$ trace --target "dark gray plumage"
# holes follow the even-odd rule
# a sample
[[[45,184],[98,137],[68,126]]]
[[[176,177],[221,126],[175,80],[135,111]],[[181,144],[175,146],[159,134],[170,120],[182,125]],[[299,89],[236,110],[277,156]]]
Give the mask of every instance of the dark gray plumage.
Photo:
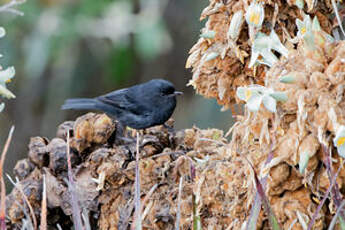
[[[176,106],[176,95],[183,93],[177,92],[171,82],[160,79],[155,79],[145,83],[136,85],[131,87],[118,90],[112,92],[95,98],[83,98],[67,99],[61,108],[64,110],[68,109],[83,110],[97,110],[102,111],[113,117],[119,121],[124,125],[136,129],[143,129],[157,125],[161,125],[170,118]]]

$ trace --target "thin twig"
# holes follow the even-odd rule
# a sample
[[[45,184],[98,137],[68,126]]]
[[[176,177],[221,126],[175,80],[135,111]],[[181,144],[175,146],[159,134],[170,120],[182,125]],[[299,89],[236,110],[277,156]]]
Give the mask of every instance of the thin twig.
[[[85,230],[91,230],[91,226],[89,218],[89,211],[87,209],[83,209],[82,215],[83,221],[84,219],[84,224]]]
[[[149,199],[152,195],[155,190],[157,189],[158,185],[159,184],[155,184],[146,195],[144,199],[143,200],[141,207],[141,213],[143,213],[143,209]],[[143,221],[145,217],[144,213],[141,218],[142,220]]]
[[[43,176],[43,193],[41,207],[41,221],[40,230],[47,230],[47,202],[46,185],[46,178],[44,174]]]
[[[246,230],[255,229],[256,227],[257,220],[259,216],[261,208],[262,200],[260,195],[258,191],[256,191],[254,202],[251,209],[249,218],[247,223]],[[273,139],[270,147],[270,151],[266,160],[265,165],[265,166],[269,163],[270,163],[273,158],[273,150],[275,143],[275,139]],[[265,177],[260,180],[260,182],[262,185],[264,190],[266,189],[266,185],[268,176],[266,175]]]
[[[197,140],[202,141],[206,141],[210,142],[223,146],[227,145],[226,144],[220,141],[214,140],[215,139],[205,138],[200,138]]]
[[[343,166],[343,164],[341,164],[336,173],[333,177],[331,181],[331,183],[326,192],[324,195],[323,199],[321,201],[312,217],[312,218],[308,225],[308,230],[311,230],[316,219],[322,207],[329,195],[333,187],[336,182],[336,179],[340,171]]]
[[[174,151],[170,152],[166,152],[154,155],[149,156],[144,158],[144,159],[157,158],[163,156],[174,154],[184,154],[184,152],[182,151]]]
[[[181,211],[181,202],[182,188],[183,180],[183,176],[181,176],[180,179],[178,195],[178,199],[177,210],[175,226],[175,230],[179,230],[180,228]]]
[[[67,155],[68,173],[68,177],[69,181],[68,186],[71,197],[72,213],[74,225],[76,230],[82,230],[84,229],[82,225],[81,214],[81,208],[80,210],[78,199],[76,193],[75,195],[76,190],[74,182],[74,180],[72,172],[71,160],[70,153],[70,133],[68,130],[67,135]]]
[[[139,133],[138,130],[136,134],[137,134],[136,153],[136,159],[135,174],[136,172],[135,179],[135,196],[134,200],[135,202],[135,206],[134,221],[133,221],[131,229],[140,230],[142,229],[141,215],[140,198],[140,180],[139,161]]]
[[[333,230],[337,221],[338,218],[341,212],[345,205],[345,201],[343,200],[341,204],[338,208],[335,215],[332,220],[328,228],[328,230]]]
[[[254,183],[256,187],[257,192],[260,197],[260,199],[262,202],[264,209],[266,212],[268,216],[268,219],[272,229],[281,229],[281,228],[269,203],[269,201],[265,194],[265,188],[264,190],[265,185],[263,185],[258,177],[258,174],[257,174],[253,165],[245,155],[242,155],[249,165],[254,175]]]
[[[330,1],[332,2],[332,6],[333,6],[336,17],[340,28],[344,36],[345,36],[345,33],[344,28],[343,28],[341,19],[339,15],[339,10],[338,12],[337,6],[335,0]]]
[[[18,178],[16,178],[16,182],[14,182],[12,178],[7,174],[6,175],[9,180],[14,186],[14,187],[18,189],[18,190],[21,194],[29,209],[31,217],[33,224],[34,229],[37,229],[37,222],[35,214],[33,208],[24,192]]]
[[[334,175],[334,173],[332,169],[331,160],[331,153],[328,147],[324,144],[322,144],[322,151],[325,161],[324,159],[324,163],[326,166],[327,173],[328,175],[329,181],[331,181]],[[335,183],[331,191],[331,197],[333,198],[335,206],[338,208],[341,204],[342,201],[341,196],[338,185],[335,181]],[[344,215],[342,211],[340,214],[340,218],[344,219]]]
[[[6,228],[5,218],[6,216],[6,206],[5,208],[6,202],[5,204],[6,196],[6,191],[5,184],[3,176],[3,167],[5,159],[6,154],[8,150],[12,137],[14,130],[14,126],[12,126],[9,132],[9,134],[2,153],[0,163],[0,173],[1,191],[1,198],[0,217],[0,228],[1,230],[5,230]]]
[[[158,185],[159,184],[155,184],[146,195],[144,199],[143,200],[141,210],[142,212],[143,208],[148,200],[152,195],[155,190],[157,189]]]

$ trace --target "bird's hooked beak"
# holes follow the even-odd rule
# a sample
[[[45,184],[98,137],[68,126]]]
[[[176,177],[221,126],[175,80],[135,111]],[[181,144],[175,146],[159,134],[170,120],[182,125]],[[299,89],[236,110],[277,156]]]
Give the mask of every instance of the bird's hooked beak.
[[[174,95],[178,96],[176,95],[183,95],[183,92],[177,91],[175,91],[174,94]]]

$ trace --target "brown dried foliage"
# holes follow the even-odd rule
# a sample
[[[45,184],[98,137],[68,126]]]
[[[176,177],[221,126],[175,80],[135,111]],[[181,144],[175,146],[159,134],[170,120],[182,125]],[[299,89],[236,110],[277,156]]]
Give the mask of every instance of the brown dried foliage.
[[[277,114],[269,113],[263,106],[256,114],[247,111],[234,126],[231,147],[233,151],[244,155],[252,161],[256,169],[262,176],[268,175],[266,192],[278,220],[284,229],[288,229],[298,216],[303,217],[308,224],[317,206],[319,201],[331,183],[325,165],[325,154],[322,149],[322,143],[328,145],[331,151],[332,171],[336,171],[340,164],[340,157],[333,146],[332,139],[334,138],[337,126],[345,124],[345,105],[344,101],[345,65],[340,63],[345,60],[345,42],[337,42],[330,44],[325,43],[321,46],[317,46],[313,51],[300,44],[297,50],[291,51],[288,58],[274,65],[266,74],[266,86],[277,91],[285,91],[289,97],[286,103],[277,103]],[[335,212],[334,201],[329,198],[316,220],[313,229],[325,229]],[[302,175],[298,168],[300,158],[303,153],[307,153],[310,158],[305,171]],[[342,168],[336,181],[340,191],[344,191],[345,185],[344,181],[345,169]],[[280,83],[279,78],[286,75],[295,76],[296,81],[290,84]],[[271,162],[265,167],[268,151],[272,143],[274,156]],[[301,224],[298,220],[294,225],[293,229],[303,229]],[[249,201],[253,199],[254,194],[250,192]]]
[[[202,34],[211,31],[215,32],[214,38],[205,38],[201,37],[195,45],[191,48],[189,57],[186,64],[186,68],[192,68],[193,76],[189,84],[195,88],[196,92],[208,98],[215,98],[220,105],[226,109],[239,102],[235,96],[237,87],[253,84],[264,84],[266,68],[262,65],[255,69],[248,68],[251,52],[251,39],[249,38],[248,25],[244,22],[240,30],[238,39],[234,42],[227,34],[232,17],[236,12],[241,11],[245,14],[247,8],[253,0],[247,1],[243,0],[237,1],[211,0],[209,4],[203,11],[200,18],[202,20],[207,19],[205,26],[201,31]],[[272,24],[275,23],[274,28],[283,44],[287,47],[294,47],[289,38],[295,37],[297,30],[295,22],[297,18],[303,20],[302,12],[294,5],[294,1],[288,0],[278,0],[272,1],[268,0],[258,1],[264,3],[265,15],[264,22],[260,31],[264,33],[269,34],[272,28]],[[332,12],[332,6],[329,0],[317,1],[317,3],[314,7],[312,1],[308,1],[304,8],[304,12],[312,16],[317,16],[324,31],[330,33],[333,24],[332,20],[329,16]],[[213,52],[221,54],[214,59],[206,62],[204,57]],[[277,16],[274,23],[274,11],[276,5],[278,8]]]
[[[180,177],[184,178],[181,194],[180,225],[181,229],[190,229],[192,224],[192,193],[197,197],[197,208],[204,225],[223,226],[231,224],[231,217],[223,218],[224,214],[233,208],[233,200],[238,198],[238,194],[243,194],[241,201],[246,199],[245,190],[246,184],[237,184],[232,178],[242,179],[246,172],[241,159],[231,162],[228,158],[229,154],[222,131],[214,129],[207,130],[189,129],[176,132],[171,128],[159,126],[145,130],[140,136],[140,170],[141,196],[142,200],[146,199],[142,208],[143,229],[174,229],[176,219]],[[99,229],[128,229],[133,220],[134,204],[134,192],[136,141],[135,135],[130,131],[126,131],[126,138],[116,131],[116,122],[101,115],[89,113],[79,118],[74,123],[68,122],[68,127],[74,127],[71,132],[71,148],[73,172],[78,199],[82,210],[88,211],[91,224]],[[20,179],[19,183],[34,210],[37,219],[40,219],[42,195],[42,177],[46,175],[47,213],[47,221],[48,229],[54,229],[58,223],[64,230],[73,225],[71,218],[72,213],[71,198],[67,184],[66,137],[62,130],[67,132],[66,125],[59,125],[58,137],[49,140],[45,138],[33,138],[30,143],[29,156],[43,156],[40,161],[29,158],[19,161],[15,169],[15,173]],[[8,226],[14,229],[20,228],[25,208],[22,197],[18,189],[14,188],[7,198]],[[72,139],[83,139],[84,146],[72,144],[77,142]],[[192,180],[191,170],[192,166],[196,171],[196,178]],[[97,130],[97,142],[94,138],[93,130]],[[173,126],[171,119],[167,124]],[[100,116],[105,123],[99,122]],[[43,154],[31,154],[38,151]],[[154,191],[150,191],[152,187],[157,187]],[[233,211],[233,215],[241,215]]]

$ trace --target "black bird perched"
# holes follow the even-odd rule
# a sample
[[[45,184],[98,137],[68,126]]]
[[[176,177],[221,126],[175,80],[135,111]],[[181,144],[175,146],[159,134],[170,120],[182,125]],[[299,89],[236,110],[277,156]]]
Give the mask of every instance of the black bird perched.
[[[143,129],[158,125],[164,124],[171,116],[176,106],[176,95],[182,94],[182,92],[175,91],[174,85],[170,82],[162,79],[154,79],[145,83],[139,84],[131,87],[118,90],[109,93],[95,98],[83,98],[67,99],[60,109],[64,110],[68,109],[83,110],[99,110],[104,112],[119,121],[123,125],[136,129]]]

